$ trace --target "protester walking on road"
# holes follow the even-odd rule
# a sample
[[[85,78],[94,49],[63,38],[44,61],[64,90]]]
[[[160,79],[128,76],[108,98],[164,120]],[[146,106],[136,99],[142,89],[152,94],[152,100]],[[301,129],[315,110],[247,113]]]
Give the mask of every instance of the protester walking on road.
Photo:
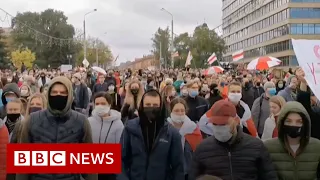
[[[65,77],[58,76],[51,81],[48,92],[48,109],[31,113],[29,118],[24,120],[21,133],[21,143],[92,143],[92,136],[89,122],[84,115],[75,111],[71,110],[71,106],[73,99],[73,90],[71,81]],[[69,179],[80,180],[81,176],[80,174],[60,174],[56,177],[58,175],[48,174],[16,174],[16,180],[25,180],[32,179],[30,180],[43,179],[56,179],[65,180]],[[82,175],[85,180],[97,180],[97,175],[95,174]]]
[[[122,150],[122,173],[119,175],[118,180],[184,180],[185,178],[183,164],[183,152],[181,144],[181,138],[179,132],[166,122],[165,124],[165,109],[159,93],[155,90],[150,90],[145,93],[142,98],[139,109],[139,117],[128,121],[125,127],[121,138]]]
[[[248,180],[277,180],[278,178],[270,157],[268,152],[262,141],[259,139],[242,132],[242,128],[239,125],[239,119],[237,116],[237,111],[235,107],[230,101],[220,100],[213,105],[212,109],[212,116],[208,123],[211,124],[213,131],[213,136],[207,138],[200,143],[193,156],[193,160],[191,170],[191,180],[195,179],[203,175],[211,175],[216,176],[225,180],[243,179]]]

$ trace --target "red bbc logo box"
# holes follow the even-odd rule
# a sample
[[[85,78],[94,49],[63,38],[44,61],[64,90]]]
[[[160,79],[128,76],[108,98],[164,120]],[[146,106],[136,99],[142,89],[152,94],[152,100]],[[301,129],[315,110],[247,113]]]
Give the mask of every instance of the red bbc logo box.
[[[121,173],[121,144],[7,144],[7,173],[48,173],[52,174],[69,173],[109,173],[116,174]]]

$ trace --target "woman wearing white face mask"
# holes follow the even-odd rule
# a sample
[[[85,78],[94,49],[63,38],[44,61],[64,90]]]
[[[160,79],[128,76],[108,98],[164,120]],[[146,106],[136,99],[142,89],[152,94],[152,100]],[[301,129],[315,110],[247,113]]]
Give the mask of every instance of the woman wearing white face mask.
[[[119,143],[120,139],[124,126],[121,120],[121,115],[118,111],[110,109],[110,105],[112,101],[111,97],[108,93],[104,92],[97,92],[93,98],[94,108],[92,112],[92,116],[88,118],[89,122],[91,126],[93,143]],[[117,175],[113,175],[99,174],[99,180],[111,179],[115,179]]]
[[[21,97],[26,99],[27,98],[30,96],[31,96],[31,88],[27,85],[23,85],[20,87]]]
[[[181,98],[176,98],[171,101],[170,106],[171,115],[168,119],[168,122],[176,128],[179,132],[182,138],[181,137],[181,142],[184,152],[184,166],[186,179],[188,179],[188,175],[190,170],[192,157],[193,153],[194,152],[197,145],[202,141],[202,137],[201,132],[198,126],[186,116],[187,106],[185,100]]]

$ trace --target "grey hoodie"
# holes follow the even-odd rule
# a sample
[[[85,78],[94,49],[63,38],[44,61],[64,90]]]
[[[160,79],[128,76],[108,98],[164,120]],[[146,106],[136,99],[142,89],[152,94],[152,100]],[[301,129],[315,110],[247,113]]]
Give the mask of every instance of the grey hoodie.
[[[119,143],[120,139],[124,126],[121,120],[121,113],[115,110],[110,109],[110,116],[106,119],[103,120],[101,117],[93,115],[90,117],[88,119],[91,126],[93,143]]]
[[[10,84],[6,84],[3,88],[2,97],[1,95],[1,100],[3,104],[3,107],[0,108],[0,118],[2,119],[7,115],[6,111],[6,107],[5,107],[7,103],[5,96],[6,93],[11,92],[15,93],[18,98],[20,98],[20,90],[17,84],[15,83],[8,83]]]

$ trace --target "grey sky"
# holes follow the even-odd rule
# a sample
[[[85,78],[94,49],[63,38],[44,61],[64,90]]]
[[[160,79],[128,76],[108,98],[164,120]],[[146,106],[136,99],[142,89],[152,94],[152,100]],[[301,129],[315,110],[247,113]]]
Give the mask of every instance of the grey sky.
[[[18,12],[31,11],[42,11],[48,8],[57,9],[65,12],[69,19],[69,23],[73,24],[76,28],[83,29],[83,14],[97,7],[98,11],[87,16],[86,19],[87,34],[101,39],[110,46],[115,57],[119,54],[118,63],[127,61],[150,53],[151,47],[151,40],[152,36],[156,31],[158,27],[165,27],[170,26],[172,16],[160,10],[162,7],[171,12],[174,16],[174,33],[177,34],[184,32],[192,32],[195,27],[205,21],[211,29],[221,24],[221,8],[222,4],[221,0],[201,0],[197,1],[191,0],[11,0],[9,1],[0,1],[0,7],[14,15]],[[0,22],[0,26],[8,26],[8,22]],[[4,18],[4,14],[0,12],[0,20]]]

